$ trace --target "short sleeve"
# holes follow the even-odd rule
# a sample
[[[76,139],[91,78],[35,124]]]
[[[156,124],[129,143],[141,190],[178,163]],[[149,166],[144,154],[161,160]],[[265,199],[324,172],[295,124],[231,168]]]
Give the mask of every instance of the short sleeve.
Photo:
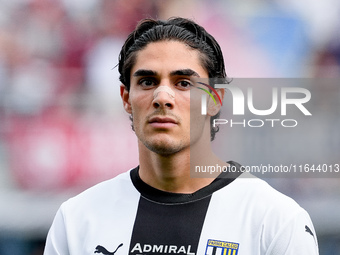
[[[57,213],[55,217],[51,227],[48,233],[44,252],[44,255],[70,255],[68,247],[67,238],[65,227],[64,219],[62,211],[62,208],[60,208]]]

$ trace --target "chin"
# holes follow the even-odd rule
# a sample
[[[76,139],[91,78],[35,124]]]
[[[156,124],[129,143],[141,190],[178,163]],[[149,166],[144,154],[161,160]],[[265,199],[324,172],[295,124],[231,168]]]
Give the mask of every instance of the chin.
[[[179,152],[183,149],[183,146],[179,145],[170,144],[166,143],[144,143],[144,144],[149,150],[154,152],[160,155],[165,156],[169,156]]]

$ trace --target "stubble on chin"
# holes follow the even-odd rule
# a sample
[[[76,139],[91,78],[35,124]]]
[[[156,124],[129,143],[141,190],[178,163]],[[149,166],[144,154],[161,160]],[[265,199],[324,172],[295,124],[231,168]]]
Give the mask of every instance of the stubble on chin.
[[[149,141],[142,141],[141,139],[141,141],[144,145],[146,147],[151,151],[157,154],[164,156],[168,156],[173,155],[181,151],[184,147],[181,140],[180,142],[179,140],[179,144],[170,144],[167,142],[155,142],[153,143]]]

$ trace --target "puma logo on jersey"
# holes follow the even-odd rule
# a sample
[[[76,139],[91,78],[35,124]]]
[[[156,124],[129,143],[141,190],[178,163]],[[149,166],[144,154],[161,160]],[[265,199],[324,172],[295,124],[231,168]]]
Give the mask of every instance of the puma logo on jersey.
[[[105,255],[114,255],[121,246],[123,246],[123,243],[121,243],[116,249],[114,252],[109,252],[107,249],[100,245],[97,246],[94,253],[101,253]]]
[[[314,238],[314,235],[310,228],[306,225],[305,226],[305,230],[308,234],[309,232]]]

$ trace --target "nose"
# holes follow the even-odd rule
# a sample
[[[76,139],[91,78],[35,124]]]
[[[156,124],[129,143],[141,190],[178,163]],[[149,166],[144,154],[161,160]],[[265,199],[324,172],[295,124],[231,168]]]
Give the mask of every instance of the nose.
[[[154,98],[152,103],[155,108],[173,108],[174,104],[175,96],[175,92],[168,86],[163,85],[161,86],[160,86],[154,91],[153,96]]]

